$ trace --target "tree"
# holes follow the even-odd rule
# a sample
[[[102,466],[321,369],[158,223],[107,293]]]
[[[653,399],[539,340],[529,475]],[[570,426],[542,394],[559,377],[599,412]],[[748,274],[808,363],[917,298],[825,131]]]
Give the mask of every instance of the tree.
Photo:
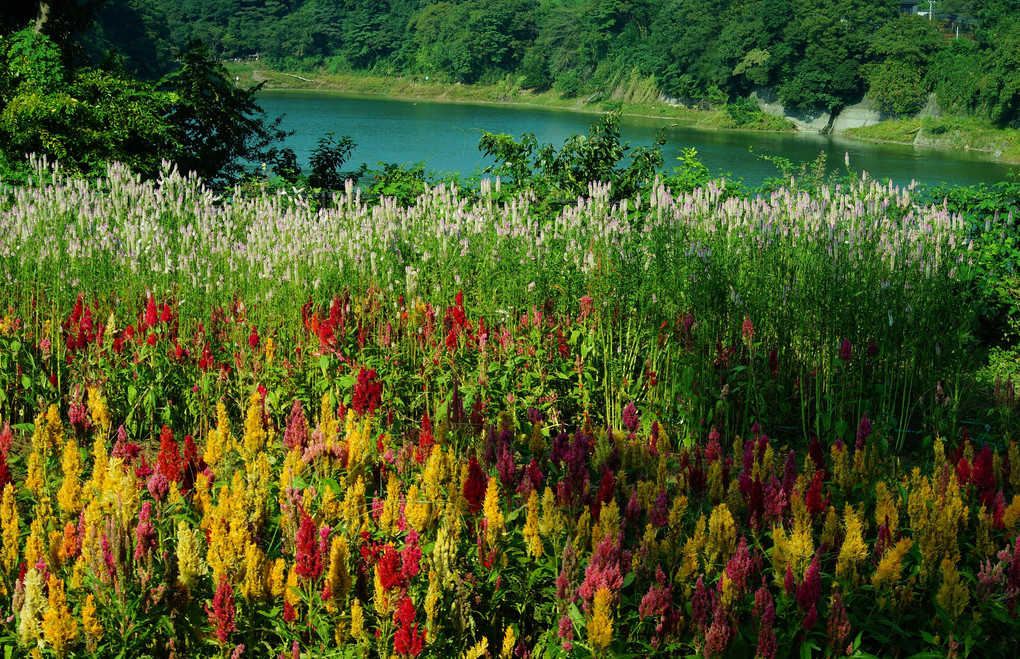
[[[868,53],[881,59],[868,67],[869,94],[880,109],[903,115],[913,113],[920,109],[930,88],[927,72],[929,62],[936,53],[946,47],[945,40],[932,22],[916,16],[900,15],[875,33]]]
[[[196,172],[210,184],[222,186],[238,182],[245,170],[245,163],[265,161],[268,157],[268,148],[288,135],[280,129],[281,117],[269,122],[255,99],[261,85],[246,89],[236,88],[218,61],[210,58],[208,51],[201,42],[193,42],[180,58],[180,68],[164,77],[157,86],[158,90],[170,94],[173,104],[167,118],[176,149],[173,158],[183,170]]]

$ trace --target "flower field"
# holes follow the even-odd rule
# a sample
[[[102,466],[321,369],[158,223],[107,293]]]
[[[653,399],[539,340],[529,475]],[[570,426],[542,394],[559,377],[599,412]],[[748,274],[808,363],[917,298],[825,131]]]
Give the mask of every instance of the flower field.
[[[908,191],[864,180],[811,193],[781,190],[764,199],[729,196],[723,183],[677,197],[659,186],[650,196],[612,205],[601,187],[553,217],[532,212],[528,195],[506,199],[495,182],[470,193],[439,186],[408,207],[364,203],[352,187],[320,211],[298,194],[266,194],[226,201],[171,170],[147,184],[116,165],[97,183],[64,179],[57,169],[38,162],[34,186],[0,191],[0,573],[0,643],[11,656],[337,657],[798,656],[1016,656],[1020,574],[1020,445],[1012,437],[1013,383],[981,388],[972,378],[981,236],[943,208],[919,205]]]

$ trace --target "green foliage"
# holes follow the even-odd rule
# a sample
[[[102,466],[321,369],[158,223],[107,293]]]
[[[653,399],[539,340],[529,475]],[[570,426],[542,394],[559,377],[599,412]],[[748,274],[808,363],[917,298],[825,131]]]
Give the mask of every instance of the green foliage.
[[[336,190],[341,189],[348,178],[356,178],[360,173],[345,173],[341,170],[356,146],[352,137],[348,135],[342,136],[338,141],[332,131],[320,138],[312,154],[310,163],[312,168],[312,173],[309,177],[308,182],[311,187],[326,190]]]
[[[570,200],[586,193],[591,182],[610,183],[612,199],[622,199],[649,185],[663,161],[660,147],[666,142],[662,131],[652,146],[631,149],[629,142],[621,143],[619,132],[619,114],[607,113],[590,127],[588,136],[572,136],[558,151],[551,143],[539,146],[534,134],[524,134],[518,142],[508,135],[484,132],[479,144],[479,150],[488,157],[495,158],[498,163],[485,169],[486,174],[509,179],[508,191],[533,190],[543,200]],[[618,166],[629,151],[631,163],[625,167]]]
[[[16,161],[29,153],[45,154],[57,159],[72,172],[94,175],[104,171],[108,161],[119,160],[144,175],[152,175],[158,170],[160,159],[176,152],[176,145],[164,118],[172,106],[167,94],[155,93],[148,86],[95,69],[81,69],[67,76],[56,48],[48,38],[26,30],[7,39],[6,104],[0,115],[0,134],[8,160]]]
[[[395,163],[379,163],[380,169],[370,172],[372,179],[367,193],[383,198],[393,199],[402,206],[411,205],[418,196],[424,193],[426,188],[426,179],[424,163],[417,163],[406,167]]]

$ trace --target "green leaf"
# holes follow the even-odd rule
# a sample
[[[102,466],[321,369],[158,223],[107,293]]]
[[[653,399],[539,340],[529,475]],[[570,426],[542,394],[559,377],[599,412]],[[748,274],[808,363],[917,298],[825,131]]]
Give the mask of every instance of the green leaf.
[[[21,349],[22,345],[19,341],[15,340],[10,343],[10,348],[12,352],[17,352]]]
[[[21,380],[22,387],[27,391],[31,388],[31,380],[27,375],[23,374]]]

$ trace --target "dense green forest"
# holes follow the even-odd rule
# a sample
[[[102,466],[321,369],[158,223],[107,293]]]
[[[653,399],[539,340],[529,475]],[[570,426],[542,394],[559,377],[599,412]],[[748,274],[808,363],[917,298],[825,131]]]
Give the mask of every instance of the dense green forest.
[[[990,119],[1000,126],[1017,125],[1020,107],[1020,0],[939,0],[933,19],[902,14],[897,0],[449,0],[106,0],[87,42],[94,56],[115,45],[140,75],[155,76],[173,64],[172,52],[199,38],[220,58],[258,58],[288,70],[367,71],[388,75],[415,75],[450,82],[476,83],[508,80],[523,89],[551,88],[567,96],[604,94],[636,75],[647,78],[665,95],[717,105],[746,96],[757,87],[770,87],[787,107],[837,110],[868,92],[881,108],[900,115],[920,109],[934,91],[943,110]]]
[[[122,161],[144,176],[153,176],[167,159],[217,185],[242,179],[245,162],[275,162],[275,171],[299,171],[291,153],[276,148],[282,133],[258,108],[254,89],[237,88],[222,66],[224,60],[256,59],[275,68],[415,77],[449,83],[498,83],[519,89],[552,90],[566,97],[611,98],[614,90],[637,80],[647,89],[693,103],[726,108],[732,115],[758,112],[748,95],[766,88],[789,107],[836,111],[867,93],[882,109],[902,116],[919,110],[933,91],[942,110],[1016,128],[1020,116],[1020,1],[941,0],[933,18],[904,14],[896,1],[739,0],[387,0],[39,0],[9,4],[0,11],[0,171],[23,165],[25,153],[44,154],[81,173],[101,171],[107,161]],[[323,171],[344,160],[336,156]]]

